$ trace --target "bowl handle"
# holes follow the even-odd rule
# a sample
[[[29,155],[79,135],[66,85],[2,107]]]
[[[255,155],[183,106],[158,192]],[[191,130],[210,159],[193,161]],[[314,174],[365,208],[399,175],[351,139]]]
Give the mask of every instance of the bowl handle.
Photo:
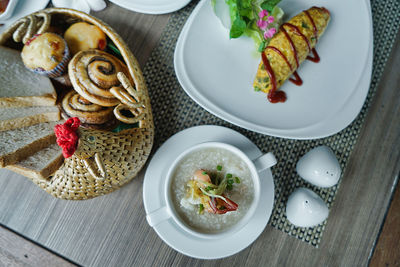
[[[260,172],[275,165],[277,163],[277,159],[276,158],[272,152],[269,152],[253,160],[253,162],[257,171]]]
[[[170,218],[171,216],[171,214],[169,210],[166,206],[163,207],[158,209],[153,212],[146,215],[146,219],[150,226],[153,227],[166,220]]]

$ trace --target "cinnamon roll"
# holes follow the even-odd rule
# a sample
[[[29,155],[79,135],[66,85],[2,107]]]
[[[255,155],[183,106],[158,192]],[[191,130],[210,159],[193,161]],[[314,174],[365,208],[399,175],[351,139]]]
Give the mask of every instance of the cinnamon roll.
[[[68,69],[70,79],[75,90],[86,99],[95,104],[107,107],[118,105],[120,102],[110,91],[110,89],[114,88],[118,89],[123,88],[117,77],[117,72],[124,72],[128,78],[129,76],[127,67],[117,58],[105,52],[98,50],[88,50],[79,52],[73,57],[69,64]]]
[[[100,127],[93,127],[95,128],[103,128],[100,126],[107,124],[115,124],[115,119],[112,107],[103,107],[92,103],[81,96],[75,91],[71,91],[64,97],[61,104],[64,118],[74,117],[78,117],[84,126],[90,127],[90,125],[96,125]]]

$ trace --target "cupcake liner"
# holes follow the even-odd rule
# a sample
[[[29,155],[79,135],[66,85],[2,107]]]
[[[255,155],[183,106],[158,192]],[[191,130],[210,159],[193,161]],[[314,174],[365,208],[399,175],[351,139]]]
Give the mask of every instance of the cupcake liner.
[[[32,71],[38,74],[48,76],[46,77],[54,78],[59,77],[65,73],[68,65],[69,60],[70,62],[71,57],[69,49],[65,40],[63,38],[63,40],[65,44],[65,49],[63,54],[63,58],[61,62],[53,69],[48,71],[45,70],[40,68],[32,69]]]

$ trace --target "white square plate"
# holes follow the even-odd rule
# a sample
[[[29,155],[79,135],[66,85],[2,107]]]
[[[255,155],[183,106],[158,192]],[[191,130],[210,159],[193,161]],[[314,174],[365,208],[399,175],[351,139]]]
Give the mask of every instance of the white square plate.
[[[274,104],[268,102],[264,93],[254,91],[252,85],[261,56],[255,56],[254,45],[250,38],[229,39],[229,34],[212,11],[210,0],[203,0],[197,6],[186,23],[176,44],[174,63],[178,79],[186,93],[201,106],[218,117],[249,130],[274,136],[297,139],[311,139],[329,136],[341,130],[351,123],[360,111],[369,89],[372,67],[372,25],[369,1],[334,1],[320,0],[317,5],[326,7],[331,12],[331,21],[316,47],[322,61],[317,64],[307,61],[300,66],[298,71],[304,82],[302,86],[297,86],[287,81],[280,89],[287,93],[287,102]],[[278,5],[285,11],[287,19],[314,5],[315,2],[307,0],[284,0]]]

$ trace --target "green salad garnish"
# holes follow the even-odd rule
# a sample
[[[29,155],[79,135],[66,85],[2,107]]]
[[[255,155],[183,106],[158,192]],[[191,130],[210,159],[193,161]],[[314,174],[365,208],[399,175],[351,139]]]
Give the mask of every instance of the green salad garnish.
[[[222,23],[229,31],[229,38],[237,38],[243,35],[249,36],[254,40],[256,48],[259,52],[263,51],[270,40],[278,30],[284,13],[282,9],[277,6],[280,0],[212,0],[211,3],[215,13]]]
[[[201,214],[203,213],[204,209],[204,205],[203,204],[199,204],[199,208],[198,213]]]

